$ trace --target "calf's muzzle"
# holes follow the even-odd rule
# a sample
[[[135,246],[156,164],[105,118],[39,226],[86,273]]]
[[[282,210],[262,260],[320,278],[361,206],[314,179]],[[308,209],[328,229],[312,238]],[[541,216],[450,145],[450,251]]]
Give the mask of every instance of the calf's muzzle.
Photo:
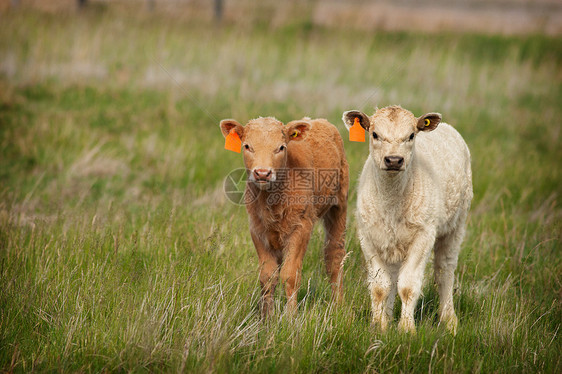
[[[272,169],[267,169],[257,168],[253,170],[254,179],[259,182],[266,182],[271,180],[272,174]]]
[[[384,159],[385,166],[387,167],[387,170],[400,170],[403,165],[404,161],[404,158],[400,156],[385,156]]]

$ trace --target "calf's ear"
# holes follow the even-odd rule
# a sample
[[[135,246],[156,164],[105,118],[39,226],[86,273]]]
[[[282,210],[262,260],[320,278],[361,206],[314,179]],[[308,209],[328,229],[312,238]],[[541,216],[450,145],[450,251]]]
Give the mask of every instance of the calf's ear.
[[[367,131],[369,130],[370,126],[370,121],[368,116],[362,112],[360,111],[355,110],[351,110],[343,113],[342,119],[347,129],[349,130],[354,123],[356,118],[358,119],[361,126]]]
[[[225,119],[220,122],[220,124],[221,132],[225,138],[228,136],[233,129],[237,133],[240,138],[241,139],[242,139],[244,132],[244,127],[239,123],[235,120],[231,119]]]
[[[305,138],[310,128],[310,125],[307,121],[292,121],[287,124],[287,141],[297,140],[301,140]]]
[[[434,130],[438,126],[441,121],[442,117],[440,113],[428,113],[418,118],[417,127],[419,131],[429,131],[427,132]]]

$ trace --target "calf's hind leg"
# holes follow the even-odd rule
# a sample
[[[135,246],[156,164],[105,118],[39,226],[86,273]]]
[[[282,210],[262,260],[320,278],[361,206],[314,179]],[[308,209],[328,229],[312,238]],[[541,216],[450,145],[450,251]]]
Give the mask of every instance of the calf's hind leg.
[[[465,232],[464,223],[452,233],[437,240],[435,244],[434,265],[434,276],[439,295],[439,309],[440,323],[445,323],[448,330],[454,335],[457,330],[458,320],[454,310],[453,297],[454,273],[457,266],[460,248]]]
[[[333,299],[338,302],[342,301],[343,293],[343,275],[342,262],[345,256],[345,241],[346,219],[346,207],[337,206],[333,206],[323,217],[325,232],[325,238],[324,257],[326,269],[332,288]]]

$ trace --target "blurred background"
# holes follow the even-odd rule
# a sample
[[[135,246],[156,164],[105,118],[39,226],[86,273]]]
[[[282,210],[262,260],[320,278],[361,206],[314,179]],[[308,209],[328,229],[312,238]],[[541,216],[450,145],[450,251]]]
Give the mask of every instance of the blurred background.
[[[155,12],[164,14],[168,17],[196,20],[214,20],[240,24],[263,22],[276,26],[292,22],[306,20],[314,25],[375,30],[413,30],[437,32],[442,31],[472,31],[508,34],[531,33],[543,33],[554,35],[562,33],[562,4],[555,0],[372,0],[289,0],[281,2],[270,0],[255,1],[247,0],[55,0],[51,1],[31,0],[1,0],[0,9],[4,11],[9,8],[28,7],[48,12],[66,12],[84,8],[88,6],[103,9],[110,7],[125,13],[136,12]]]

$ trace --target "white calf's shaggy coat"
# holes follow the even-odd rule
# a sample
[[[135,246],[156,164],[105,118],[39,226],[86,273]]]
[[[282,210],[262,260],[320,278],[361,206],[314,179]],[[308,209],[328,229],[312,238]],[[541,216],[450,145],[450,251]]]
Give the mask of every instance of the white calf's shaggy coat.
[[[439,313],[440,319],[452,333],[456,333],[457,321],[452,298],[454,275],[461,243],[465,232],[465,223],[473,194],[471,177],[470,154],[467,145],[455,128],[441,122],[441,114],[429,113],[416,119],[411,112],[396,106],[379,109],[371,118],[360,112],[352,110],[344,113],[343,121],[349,129],[356,117],[369,134],[370,154],[364,166],[358,187],[357,210],[358,234],[369,271],[369,286],[372,300],[373,320],[384,331],[392,317],[394,301],[397,290],[402,302],[402,309],[399,327],[407,331],[415,331],[413,314],[421,291],[424,270],[433,248],[434,252],[434,273],[440,299]]]

